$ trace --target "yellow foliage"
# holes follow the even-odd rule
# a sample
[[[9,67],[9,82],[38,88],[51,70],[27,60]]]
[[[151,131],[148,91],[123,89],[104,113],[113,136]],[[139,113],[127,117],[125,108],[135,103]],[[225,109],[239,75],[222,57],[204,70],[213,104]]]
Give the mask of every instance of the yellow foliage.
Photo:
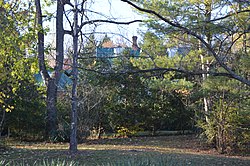
[[[5,94],[2,92],[0,92],[0,97],[3,96],[1,97],[5,98]]]
[[[180,90],[175,90],[176,93],[181,94],[185,96],[188,96],[190,93],[190,91],[186,89],[178,89]]]
[[[14,108],[14,106],[9,106],[9,104],[7,108],[5,108],[5,107],[7,106],[3,105],[3,109],[4,107],[5,109],[6,112],[11,112]]]
[[[11,109],[7,108],[4,110],[7,112],[11,112]]]

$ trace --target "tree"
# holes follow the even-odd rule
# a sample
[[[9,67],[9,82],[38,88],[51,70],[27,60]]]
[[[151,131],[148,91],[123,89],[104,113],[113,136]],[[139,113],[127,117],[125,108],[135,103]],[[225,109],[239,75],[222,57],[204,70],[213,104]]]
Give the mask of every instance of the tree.
[[[42,100],[40,94],[41,92],[35,84],[33,75],[37,72],[37,62],[34,56],[35,41],[34,24],[34,11],[32,7],[32,3],[12,1],[4,2],[6,1],[1,1],[0,4],[1,25],[0,32],[1,43],[0,46],[0,88],[1,86],[0,95],[0,108],[2,113],[0,125],[0,133],[4,128],[4,124],[13,129],[13,133],[17,135],[20,128],[25,126],[21,126],[15,125],[18,123],[18,119],[23,118],[28,111],[32,113],[31,117],[36,114],[40,116],[43,112],[31,112],[32,107],[27,108],[23,109],[26,102],[33,106],[35,103],[40,106],[42,106]],[[32,95],[36,96],[38,100],[31,100],[28,96],[32,96]],[[24,129],[25,134],[29,133],[26,127],[26,131]]]
[[[198,104],[200,99],[204,100],[204,104],[205,112],[200,112],[208,119],[201,125],[207,138],[213,138],[215,145],[220,152],[224,153],[228,147],[232,148],[238,146],[233,146],[234,138],[242,138],[249,134],[243,136],[233,129],[237,128],[241,131],[241,126],[245,126],[245,122],[240,122],[241,114],[247,115],[249,112],[244,109],[248,107],[248,102],[241,103],[235,107],[232,100],[242,96],[242,93],[229,93],[234,89],[245,89],[245,92],[249,93],[249,66],[249,60],[249,50],[246,46],[250,44],[245,40],[249,38],[249,26],[243,23],[242,21],[249,23],[249,2],[243,1],[185,1],[185,2],[177,0],[173,1],[134,1],[122,0],[142,12],[148,14],[149,18],[146,23],[152,33],[158,37],[157,41],[164,41],[159,44],[169,48],[178,48],[174,57],[162,57],[162,53],[156,49],[152,49],[150,55],[156,54],[156,56],[152,56],[147,60],[143,60],[135,61],[135,65],[140,67],[141,72],[152,72],[160,71],[164,72],[164,77],[169,79],[170,85],[180,78],[184,78],[188,81],[195,83],[193,87],[195,91],[193,91],[195,97]],[[188,51],[183,54],[178,51],[183,48]],[[211,93],[207,91],[214,91],[216,88],[217,92]],[[221,78],[216,76],[226,76]],[[233,81],[238,81],[239,85]],[[172,72],[178,73],[174,75]],[[213,83],[209,82],[213,79]],[[230,89],[230,86],[235,88]]]
[[[194,113],[190,106],[194,103],[190,98],[191,98],[194,90],[193,77],[183,73],[169,72],[165,72],[161,70],[156,70],[146,74],[146,77],[143,78],[145,86],[148,87],[148,90],[151,94],[149,98],[145,101],[149,105],[147,109],[152,110],[148,112],[153,116],[148,116],[147,122],[156,122],[155,129],[159,129],[159,123],[166,123],[160,127],[174,130],[191,129],[191,125],[192,123],[191,119]],[[139,58],[131,60],[134,66],[138,67],[139,71],[151,71],[146,69],[155,68],[173,68],[181,63],[182,66],[187,64],[179,60],[183,59],[182,50],[177,50],[176,56],[172,57],[167,51],[167,44],[171,45],[173,43],[166,43],[164,37],[160,36],[156,33],[151,32],[147,31],[144,35],[143,44],[142,42],[141,47],[142,51]]]
[[[43,22],[42,18],[43,18],[40,0],[36,0],[36,11],[38,26],[38,50],[39,68],[45,81],[47,89],[47,96],[46,94],[47,100],[47,112],[48,110],[47,119],[47,135],[51,141],[52,140],[53,140],[56,135],[57,123],[57,111],[56,106],[57,96],[58,84],[61,77],[63,65],[64,57],[64,36],[66,32],[63,27],[64,5],[68,4],[68,5],[72,6],[71,2],[65,1],[57,1],[56,20],[56,64],[54,68],[54,73],[51,77],[48,73],[48,71],[45,64],[44,51],[44,35]]]
[[[48,134],[51,140],[55,135],[57,123],[56,120],[56,102],[58,83],[63,70],[62,71],[64,57],[63,52],[63,43],[64,35],[67,34],[73,36],[74,55],[77,55],[77,48],[79,44],[77,44],[79,34],[82,34],[82,38],[85,36],[82,30],[84,26],[99,23],[129,24],[140,21],[141,20],[134,20],[130,22],[119,22],[106,19],[102,19],[90,20],[85,11],[85,5],[86,1],[79,2],[75,0],[75,8],[70,1],[57,1],[56,22],[56,64],[54,68],[54,74],[51,76],[48,75],[48,72],[44,63],[44,56],[43,33],[42,21],[42,17],[40,1],[36,1],[37,14],[37,18],[39,25],[40,29],[39,34],[39,60],[40,64],[39,66],[45,80],[47,88],[47,103],[48,117],[47,122],[48,120],[47,128]],[[76,107],[77,103],[76,98],[77,72],[77,57],[75,60],[73,57],[73,72],[71,73],[73,77],[73,84],[72,93],[73,97],[72,106],[72,115],[75,117]],[[76,24],[78,24],[78,21],[74,21],[74,24],[71,20],[73,19],[68,15],[64,14],[64,7],[66,4],[75,9],[72,10],[78,18],[78,14],[80,18],[78,27]],[[63,19],[65,15],[65,19],[66,18],[71,29],[69,30],[64,30],[63,25]],[[72,118],[72,124],[74,127],[74,132],[72,129],[72,133],[76,133],[75,128],[76,122],[76,118]],[[73,150],[71,151],[76,151],[77,143],[72,143],[73,145],[69,148]],[[76,140],[76,134],[70,138]]]
[[[107,120],[105,113],[104,106],[104,102],[107,96],[107,80],[102,77],[106,77],[97,73],[84,70],[79,70],[79,83],[78,88],[79,86],[78,93],[79,107],[78,119],[79,123],[78,128],[79,135],[78,136],[81,141],[89,136],[100,138]],[[86,41],[83,46],[79,51],[79,67],[81,68],[88,67],[88,69],[97,70],[104,67],[104,65],[96,59],[96,48],[100,46],[105,40],[110,40],[107,35],[99,42],[96,39],[94,33],[86,37]]]
[[[235,80],[231,80],[227,78],[217,78],[209,77],[204,83],[203,89],[206,93],[204,95],[209,97],[211,104],[212,108],[210,113],[206,115],[207,120],[200,119],[197,124],[204,130],[203,135],[208,138],[208,142],[215,146],[220,153],[234,153],[240,150],[247,150],[247,146],[249,146],[249,138],[250,134],[249,129],[249,120],[250,116],[249,105],[249,88],[241,84]]]
[[[72,74],[73,78],[72,93],[72,101],[71,120],[71,126],[70,143],[70,151],[73,153],[77,152],[77,108],[78,104],[77,93],[78,73],[78,11],[77,4],[78,6],[77,0],[75,0],[74,9],[74,18],[73,37],[73,57]]]
[[[79,5],[77,0],[75,0],[74,8],[73,13],[74,11],[74,21],[73,25],[69,20],[70,20],[67,16],[67,21],[68,19],[70,26],[71,24],[71,31],[68,33],[71,34],[73,38],[73,56],[72,75],[73,79],[72,92],[72,108],[71,113],[72,111],[71,118],[71,126],[70,147],[70,151],[73,153],[77,152],[77,112],[78,102],[77,98],[78,70],[78,51],[79,53],[78,46],[79,45],[78,40],[79,34],[84,34],[84,32],[82,32],[83,27],[89,24],[99,23],[101,22],[119,24],[128,24],[136,22],[141,20],[136,20],[129,22],[120,22],[109,20],[104,20],[100,19],[94,20],[89,20],[89,18],[85,13],[86,9],[84,7],[84,3],[85,5],[86,1],[81,2],[80,4],[81,8],[79,10],[78,7]],[[80,20],[80,25],[78,25],[78,14],[80,14],[81,22]],[[71,5],[73,8],[73,5],[69,2],[71,1],[67,1],[67,4]]]
[[[249,13],[249,9],[247,7],[243,8],[239,8],[240,4],[246,5],[249,2],[233,2],[233,3],[226,1],[219,2],[214,4],[214,8],[220,9],[227,8],[231,6],[233,10],[224,13],[220,13],[213,15],[213,19],[209,20],[204,20],[204,18],[197,18],[197,10],[200,9],[205,11],[208,19],[210,10],[205,8],[210,6],[204,0],[204,4],[199,1],[188,1],[184,3],[181,1],[155,1],[151,2],[147,1],[134,1],[137,3],[127,0],[120,0],[127,3],[141,12],[146,13],[150,16],[151,20],[149,23],[156,29],[160,30],[162,34],[169,32],[177,32],[185,34],[199,41],[202,45],[202,47],[208,51],[214,59],[214,63],[210,64],[209,67],[214,67],[219,65],[225,72],[221,72],[216,70],[213,73],[212,70],[205,72],[213,75],[226,76],[237,80],[249,86],[250,82],[245,74],[249,71],[243,71],[246,73],[237,72],[234,62],[234,54],[232,51],[233,46],[238,42],[240,38],[246,34],[249,34],[249,28],[240,22],[239,23],[239,17],[246,22],[248,22],[245,16]],[[208,37],[212,35],[208,33],[213,33],[212,39],[214,40],[210,42],[210,38],[207,42],[200,34],[200,31],[204,25],[208,25],[209,29],[205,29],[205,33]],[[183,70],[171,69],[180,72],[185,72],[191,74],[201,74],[205,71],[194,72]],[[216,30],[215,32],[211,32],[212,28]],[[163,24],[158,22],[162,20]],[[182,14],[178,15],[181,10]],[[236,65],[238,69],[241,67]],[[231,21],[234,24],[230,24]],[[166,68],[161,70],[167,70]],[[161,10],[164,8],[164,11]]]

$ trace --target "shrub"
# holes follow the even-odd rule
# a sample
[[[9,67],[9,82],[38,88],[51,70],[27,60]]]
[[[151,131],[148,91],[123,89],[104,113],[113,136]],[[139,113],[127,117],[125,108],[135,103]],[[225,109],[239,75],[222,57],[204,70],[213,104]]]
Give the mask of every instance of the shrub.
[[[216,102],[211,113],[207,117],[207,121],[199,121],[198,126],[202,128],[203,132],[202,134],[206,136],[208,142],[214,145],[220,153],[233,153],[239,151],[244,151],[249,148],[250,132],[249,124],[250,120],[250,111],[239,108],[236,103],[229,103],[222,99]]]

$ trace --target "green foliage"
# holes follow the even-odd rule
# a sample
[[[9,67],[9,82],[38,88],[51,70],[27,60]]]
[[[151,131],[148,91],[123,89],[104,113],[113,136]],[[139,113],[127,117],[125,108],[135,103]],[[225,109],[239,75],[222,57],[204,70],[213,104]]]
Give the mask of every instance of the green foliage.
[[[143,55],[140,59],[132,61],[133,65],[141,69],[162,68],[173,69],[178,69],[195,72],[207,71],[214,72],[228,72],[218,64],[218,59],[238,75],[248,79],[249,75],[249,45],[249,16],[249,3],[245,1],[222,1],[218,0],[212,1],[191,0],[183,1],[179,0],[171,1],[162,1],[158,0],[152,1],[135,0],[134,2],[142,8],[153,10],[164,18],[169,21],[161,20],[151,12],[142,14],[148,15],[148,19],[144,23],[148,27],[148,31],[144,34]],[[153,72],[147,75],[152,79],[145,79],[149,87],[167,92],[172,95],[176,93],[175,97],[180,98],[186,110],[191,109],[196,112],[193,118],[199,121],[198,126],[204,129],[204,133],[210,142],[213,142],[220,152],[233,151],[249,146],[246,142],[249,142],[249,127],[249,123],[244,120],[243,115],[249,122],[249,88],[232,79],[228,78],[212,77],[206,74],[195,76],[173,72],[168,72],[163,73],[157,72]],[[182,53],[177,51],[173,57],[169,57],[165,55],[167,50],[171,50],[186,49]],[[194,33],[207,43],[206,47],[195,37]],[[217,54],[218,58],[211,56],[211,49]],[[173,23],[177,26],[172,26],[169,22]],[[186,33],[182,32],[186,30],[191,30]],[[207,46],[211,48],[210,51]]]
[[[108,118],[110,125],[114,131],[119,127],[123,127],[128,129],[129,130],[133,131],[136,124],[141,124],[141,120],[140,119],[142,118],[143,110],[142,106],[140,106],[142,102],[145,95],[145,93],[144,86],[140,83],[139,78],[139,77],[131,75],[125,75],[117,78],[114,77],[110,79],[110,87],[113,87],[109,93],[109,97],[107,101],[106,102],[105,106],[108,112]]]
[[[117,134],[116,136],[121,137],[126,137],[136,134],[136,132],[140,131],[138,130],[129,130],[128,128],[122,127],[117,127],[117,132],[116,130]]]
[[[149,55],[153,57],[158,56],[162,56],[166,57],[166,44],[164,44],[164,38],[161,38],[161,36],[158,36],[151,32],[146,32],[144,35],[144,41],[142,46],[141,47],[142,50],[146,50],[145,52],[143,51],[140,56]]]
[[[25,166],[29,165],[38,166],[42,165],[47,166],[75,166],[79,165],[79,163],[75,161],[69,161],[65,159],[61,159],[59,158],[57,159],[44,159],[36,160],[32,162],[31,162],[27,160],[17,161],[8,161],[10,162],[4,161],[4,160],[0,162],[1,165],[10,166],[14,165]]]
[[[44,102],[42,97],[43,93],[43,89],[38,87],[35,82],[33,76],[38,70],[37,60],[34,56],[35,48],[34,46],[36,37],[35,31],[32,27],[34,26],[34,9],[31,3],[27,4],[26,2],[16,1],[10,1],[6,2],[2,2],[0,5],[1,26],[0,31],[0,79],[0,110],[8,112],[5,114],[3,113],[1,117],[2,122],[1,130],[4,129],[9,128],[13,136],[17,136],[26,137],[27,135],[32,136],[39,134],[42,138],[44,127]]]
[[[71,102],[67,89],[65,89],[62,93],[61,91],[57,98],[57,117],[58,127],[54,137],[53,142],[68,142],[70,137],[70,116]]]
[[[212,78],[208,79],[204,85],[206,92],[210,97],[210,101],[212,106],[211,111],[208,115],[204,114],[208,119],[205,121],[199,120],[198,126],[204,130],[204,134],[207,138],[209,142],[215,145],[219,152],[224,153],[233,153],[242,150],[246,149],[249,145],[250,127],[249,129],[250,114],[249,107],[250,101],[249,97],[244,96],[249,93],[248,87],[240,87],[239,83],[235,81],[230,80],[226,79],[216,79]]]
[[[111,85],[114,89],[112,90],[108,100],[106,104],[108,111],[109,122],[114,131],[118,128],[126,129],[126,132],[134,132],[142,130],[149,130],[153,132],[153,133],[158,130],[182,130],[190,128],[192,123],[192,111],[186,107],[186,103],[182,98],[189,94],[188,90],[179,84],[176,89],[171,85],[172,89],[168,89],[157,85],[157,84],[152,81],[142,81],[141,77],[136,75],[131,75],[127,74],[115,79],[109,79],[113,82]],[[183,88],[182,91],[179,87]]]
[[[250,122],[244,122],[245,120],[249,121],[250,119],[250,115],[249,111],[240,111],[235,108],[235,105],[230,107],[228,103],[221,103],[225,101],[221,100],[214,106],[213,112],[208,116],[208,121],[206,122],[201,122],[197,124],[204,130],[204,134],[207,138],[210,143],[214,144],[220,153],[234,153],[240,150],[244,150],[245,149],[249,146],[249,142],[250,130],[248,126]],[[226,109],[222,107],[227,107]],[[243,121],[241,120],[244,119]]]
[[[123,159],[118,159],[114,161],[106,161],[101,163],[99,162],[95,164],[102,166],[120,166],[128,165],[145,166],[158,165],[165,166],[185,165],[190,163],[192,162],[186,161],[179,161],[174,158],[173,158],[166,156],[157,156],[159,157],[148,155],[144,157],[131,157]],[[41,165],[48,166],[76,166],[80,165],[85,166],[89,165],[89,163],[85,162],[78,163],[80,162],[72,160],[57,158],[59,159],[49,159],[37,160],[33,162],[27,161],[29,160],[15,161],[9,161],[11,162],[4,161],[0,161],[1,166],[2,165],[9,166],[15,165],[24,166],[30,165],[37,166]]]
[[[185,75],[176,73],[171,71],[170,72],[152,71],[151,73],[147,73],[138,80],[144,87],[144,97],[140,96],[142,98],[142,102],[140,104],[142,110],[145,115],[145,122],[143,122],[145,129],[155,131],[160,129],[175,130],[181,130],[191,128],[193,112],[189,107],[190,103],[189,99],[191,95],[194,84]],[[183,67],[185,67],[181,64],[185,64],[185,59],[189,59],[182,55],[178,55],[171,57],[167,55],[167,46],[169,43],[165,42],[165,37],[156,33],[148,32],[144,34],[144,42],[141,47],[144,49],[140,58],[132,59],[130,60],[134,68],[138,68],[142,70],[154,68],[175,68],[180,65]]]
[[[178,25],[176,27],[171,25],[155,16],[151,13],[143,13],[149,17],[144,22],[148,29],[148,30],[144,35],[144,45],[142,46],[144,54],[150,55],[153,60],[156,55],[163,55],[166,53],[166,49],[186,47],[190,49],[190,53],[185,56],[180,58],[177,62],[172,61],[176,68],[185,69],[189,71],[201,71],[202,65],[207,64],[211,71],[218,71],[215,62],[218,60],[211,56],[211,52],[195,37],[189,33],[183,33],[183,28],[179,28],[180,26],[190,30],[191,31],[202,38],[214,51],[218,53],[218,57],[223,60],[223,62],[240,76],[245,77],[249,72],[248,66],[249,52],[249,31],[249,11],[249,3],[245,1],[232,1],[234,2],[216,0],[214,1],[209,0],[205,1],[195,0],[188,0],[184,2],[180,0],[170,1],[163,1],[159,0],[151,1],[135,0],[136,4],[144,8],[149,9],[154,11],[171,22]],[[147,67],[158,67],[158,65],[151,62],[155,66],[149,65]],[[203,56],[204,60],[200,60],[200,56]],[[145,63],[142,64],[146,66]]]
[[[82,84],[79,85],[79,99],[80,103],[86,103],[79,107],[80,129],[81,127],[80,133],[84,133],[84,130],[90,130],[94,128],[95,132],[99,130],[101,126],[105,132],[115,132],[122,136],[132,135],[139,131],[148,130],[154,132],[161,129],[176,130],[184,130],[190,128],[192,123],[192,110],[186,107],[187,104],[184,98],[190,94],[193,84],[185,79],[175,79],[175,73],[172,72],[163,74],[164,78],[154,77],[151,79],[146,78],[150,74],[120,74],[122,75],[113,74],[101,76],[95,73],[90,73],[81,71],[80,76]],[[112,71],[121,72],[140,69],[147,69],[153,66],[152,59],[146,58],[149,52],[143,53],[137,58],[129,58],[129,49],[125,49],[122,55],[116,58],[112,59],[112,66],[107,71]],[[171,62],[176,60],[166,56],[164,45],[159,45],[159,47],[154,47],[157,51],[153,50],[153,45],[149,43],[159,43],[163,42],[156,36],[151,33],[146,33],[145,42],[142,46],[144,48],[150,47],[150,50],[156,63],[160,67],[174,67],[174,63]],[[105,64],[92,62],[83,59],[80,63],[89,68],[101,71],[106,71]],[[91,40],[85,47],[88,51],[96,47],[92,44],[96,42]],[[87,54],[81,54],[84,56],[90,56]],[[94,108],[90,107],[95,104]],[[92,35],[90,39],[94,39]],[[83,100],[86,102],[81,102]]]

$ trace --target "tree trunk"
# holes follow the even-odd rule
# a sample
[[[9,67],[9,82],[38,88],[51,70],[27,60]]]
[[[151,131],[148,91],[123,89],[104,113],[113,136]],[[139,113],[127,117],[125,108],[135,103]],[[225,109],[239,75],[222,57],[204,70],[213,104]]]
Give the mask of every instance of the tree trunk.
[[[62,0],[58,0],[57,2],[57,6],[56,23],[56,64],[54,68],[55,74],[55,82],[57,86],[61,76],[63,67],[64,53],[64,34],[63,23],[63,19],[64,5]]]
[[[203,39],[208,43],[211,45],[212,35],[210,29],[209,31],[209,26],[205,24],[206,25],[203,25],[201,36],[203,36]],[[203,100],[205,115],[206,122],[210,121],[209,120],[208,116],[210,113],[211,109],[210,105],[211,101],[210,101],[209,97],[204,97]],[[210,22],[211,18],[212,6],[212,1],[210,0],[205,3],[205,20],[206,22]],[[209,64],[207,60],[205,63],[204,58],[204,57],[201,53],[200,57],[201,59],[201,65],[202,71],[210,72],[209,71]],[[202,74],[202,81],[204,82],[207,78],[210,75],[208,74]],[[200,47],[202,50],[202,45],[200,41]],[[207,55],[210,55],[209,51],[208,50]],[[204,35],[204,36],[202,35],[203,33]]]
[[[74,53],[73,54],[73,76],[72,95],[72,101],[71,120],[71,125],[70,144],[70,152],[72,153],[76,153],[77,151],[77,107],[78,103],[77,96],[77,84],[78,70],[77,68],[78,64],[77,60],[78,62],[78,15],[77,4],[77,0],[75,0],[74,13],[74,24],[73,43],[73,49]]]
[[[57,107],[56,109],[57,96],[58,84],[61,77],[63,67],[64,53],[64,46],[63,48],[64,40],[63,17],[64,6],[63,2],[59,0],[58,2],[57,0],[57,4],[56,25],[56,64],[54,68],[54,73],[50,79],[48,80],[47,89],[47,116],[47,133],[51,141],[55,141],[56,132],[57,128]]]
[[[46,134],[49,140],[51,141],[55,141],[56,132],[57,128],[57,112],[56,105],[57,91],[57,87],[55,83],[55,79],[54,78],[50,78],[48,82],[47,89],[47,102],[46,100],[47,108],[47,119]]]
[[[4,124],[5,120],[6,110],[4,109],[2,109],[1,113],[2,111],[2,115],[0,125],[0,136],[1,136],[4,128]]]
[[[38,55],[39,69],[47,87],[47,99],[46,104],[47,108],[46,131],[46,138],[48,139],[53,137],[51,136],[55,134],[55,124],[53,120],[54,116],[52,116],[55,111],[54,106],[55,106],[55,102],[52,96],[53,96],[51,92],[53,92],[54,91],[52,85],[51,79],[46,68],[44,54],[44,39],[43,26],[42,13],[40,0],[36,0],[35,2],[36,8],[36,13],[38,28]],[[49,110],[53,110],[54,111],[49,111]]]
[[[57,111],[56,107],[57,95],[57,86],[59,82],[61,75],[63,65],[64,53],[63,55],[64,47],[63,49],[64,38],[63,19],[63,15],[64,5],[62,1],[57,1],[57,5],[56,26],[56,64],[54,68],[54,74],[50,77],[46,68],[44,57],[44,39],[42,15],[40,0],[36,0],[35,2],[36,6],[36,11],[38,27],[39,28],[38,33],[38,54],[39,68],[41,72],[43,78],[47,87],[47,99],[46,103],[47,107],[47,112],[46,137],[53,141],[56,133],[57,125]]]
[[[50,77],[46,68],[44,57],[44,38],[43,27],[42,12],[41,7],[40,0],[36,0],[35,2],[36,6],[36,13],[38,28],[38,55],[39,69],[43,78],[45,81],[45,82],[47,86],[47,82]]]

